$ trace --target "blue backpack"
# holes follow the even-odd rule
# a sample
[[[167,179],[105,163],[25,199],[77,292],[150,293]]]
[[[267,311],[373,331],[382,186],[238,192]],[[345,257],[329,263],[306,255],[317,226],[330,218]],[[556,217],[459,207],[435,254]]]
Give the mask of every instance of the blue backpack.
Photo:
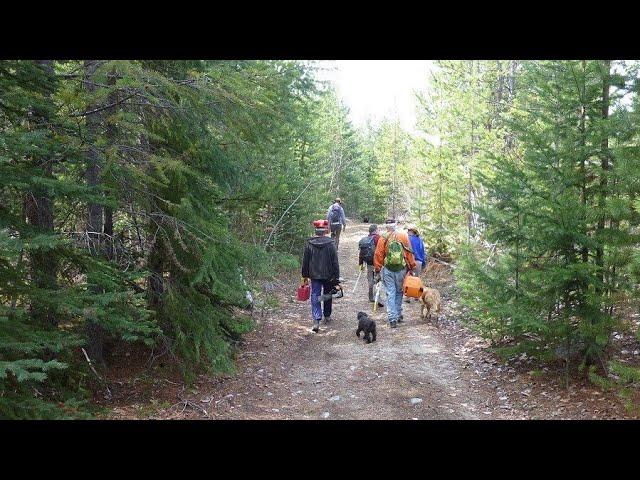
[[[330,213],[330,220],[332,224],[340,223],[340,207],[336,205],[334,205]]]

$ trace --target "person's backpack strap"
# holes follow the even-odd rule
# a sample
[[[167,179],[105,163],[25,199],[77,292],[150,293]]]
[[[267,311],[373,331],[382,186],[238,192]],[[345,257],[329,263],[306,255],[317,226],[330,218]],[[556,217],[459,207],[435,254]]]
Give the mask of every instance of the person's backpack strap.
[[[389,245],[392,240],[393,242],[393,239],[397,239],[396,234],[396,232],[395,232],[388,234],[382,236],[385,240],[384,248],[385,256],[385,260],[387,256],[388,255]]]
[[[411,246],[407,247],[397,236],[397,232],[394,232],[394,234],[395,240],[399,242],[404,250],[412,254],[414,254],[413,250],[412,250]],[[409,239],[409,243],[410,245],[410,241]]]
[[[399,242],[403,249],[408,252],[415,255],[412,249],[411,248],[406,246],[397,236],[397,232],[394,232],[390,234],[385,234],[381,235],[381,238],[383,238],[385,242],[384,246],[385,258],[387,257],[388,251],[389,242],[392,236],[394,240]]]

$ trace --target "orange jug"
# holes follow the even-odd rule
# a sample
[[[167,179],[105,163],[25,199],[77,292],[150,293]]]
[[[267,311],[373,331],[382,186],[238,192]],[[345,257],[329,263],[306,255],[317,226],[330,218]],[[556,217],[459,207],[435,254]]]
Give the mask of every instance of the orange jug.
[[[419,298],[423,292],[423,285],[421,280],[418,276],[407,275],[404,280],[403,285],[403,292],[405,296],[415,298]]]

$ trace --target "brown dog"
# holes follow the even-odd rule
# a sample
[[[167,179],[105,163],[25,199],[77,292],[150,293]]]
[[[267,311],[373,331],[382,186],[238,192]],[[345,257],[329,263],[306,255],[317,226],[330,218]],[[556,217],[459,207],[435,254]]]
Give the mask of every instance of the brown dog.
[[[431,312],[432,310],[439,314],[441,310],[441,297],[439,291],[435,289],[424,287],[424,290],[422,294],[419,299],[422,304],[421,309],[421,315],[424,321],[427,317],[431,319]]]

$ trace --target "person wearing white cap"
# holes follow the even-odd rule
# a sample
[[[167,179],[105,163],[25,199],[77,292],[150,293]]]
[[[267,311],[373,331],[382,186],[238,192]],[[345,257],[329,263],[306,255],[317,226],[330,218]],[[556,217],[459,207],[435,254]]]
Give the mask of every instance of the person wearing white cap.
[[[407,233],[403,231],[396,231],[396,222],[393,218],[385,221],[386,232],[381,238],[377,245],[374,257],[374,267],[376,274],[376,281],[382,280],[387,296],[387,311],[390,328],[396,328],[398,323],[403,321],[402,309],[403,287],[404,278],[408,274],[412,275],[416,264]]]

